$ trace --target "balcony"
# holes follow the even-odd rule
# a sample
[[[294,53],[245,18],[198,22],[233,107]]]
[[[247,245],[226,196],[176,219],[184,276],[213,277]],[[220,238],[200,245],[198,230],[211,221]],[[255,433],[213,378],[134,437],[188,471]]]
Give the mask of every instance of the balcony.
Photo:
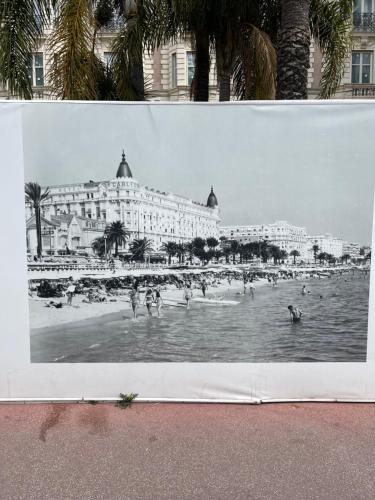
[[[367,98],[372,99],[370,98],[375,98],[375,84],[351,84],[350,89],[351,87],[351,98],[361,98],[365,99]]]
[[[375,14],[373,13],[354,13],[353,16],[353,32],[375,32]]]
[[[102,34],[109,33],[117,33],[122,29],[124,25],[124,20],[120,17],[116,17],[113,19],[106,25],[101,28],[100,31]]]

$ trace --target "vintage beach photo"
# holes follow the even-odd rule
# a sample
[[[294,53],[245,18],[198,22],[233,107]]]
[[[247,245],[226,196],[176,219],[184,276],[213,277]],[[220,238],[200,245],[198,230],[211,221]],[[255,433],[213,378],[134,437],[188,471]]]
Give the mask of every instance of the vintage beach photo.
[[[366,362],[374,180],[372,156],[366,135],[357,148],[346,148],[342,130],[325,121],[318,135],[313,116],[308,108],[287,128],[271,116],[260,116],[247,128],[236,128],[236,116],[217,106],[200,124],[201,108],[153,106],[151,117],[146,106],[135,109],[128,106],[36,104],[24,114],[25,211],[31,363],[223,362]]]

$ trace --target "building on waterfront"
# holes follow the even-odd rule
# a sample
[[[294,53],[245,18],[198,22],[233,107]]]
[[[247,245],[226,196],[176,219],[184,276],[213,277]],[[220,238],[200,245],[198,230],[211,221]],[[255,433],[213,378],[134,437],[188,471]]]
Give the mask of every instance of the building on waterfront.
[[[308,237],[308,246],[307,251],[309,260],[314,260],[314,252],[313,248],[316,244],[318,248],[317,253],[326,253],[332,255],[336,258],[341,258],[343,254],[343,245],[344,243],[342,239],[335,237],[331,233],[327,233],[323,235],[311,236]]]
[[[259,242],[266,241],[272,244],[279,246],[280,249],[286,251],[289,255],[291,251],[296,250],[300,253],[300,259],[306,258],[306,251],[307,233],[305,228],[292,225],[285,221],[277,221],[271,224],[264,224],[240,226],[220,226],[220,236],[231,240],[235,240],[243,244],[251,242]]]
[[[106,224],[120,220],[131,234],[126,246],[134,239],[146,238],[152,242],[153,250],[158,251],[164,242],[171,241],[182,243],[190,241],[196,237],[219,237],[218,227],[220,216],[217,198],[212,187],[206,203],[200,203],[179,195],[143,186],[135,179],[123,152],[115,177],[111,180],[49,186],[50,196],[41,204],[42,222],[46,227],[46,244],[43,248],[49,248],[49,232],[53,230],[52,243],[56,251],[66,248],[89,251],[92,242],[98,235],[102,235]],[[26,201],[26,215],[30,253],[35,253],[36,244],[32,232],[35,227],[32,205]],[[128,247],[120,248],[123,252]]]
[[[42,246],[44,254],[53,255],[59,255],[67,254],[71,252],[84,253],[92,253],[91,244],[94,239],[103,235],[105,227],[105,221],[86,218],[73,214],[63,214],[53,215],[48,218],[44,216],[41,217]],[[35,215],[31,215],[26,222],[26,228],[27,250],[29,255],[37,255],[37,239]]]
[[[343,242],[343,255],[349,255],[352,260],[357,259],[360,257],[360,245],[359,243],[349,242]]]

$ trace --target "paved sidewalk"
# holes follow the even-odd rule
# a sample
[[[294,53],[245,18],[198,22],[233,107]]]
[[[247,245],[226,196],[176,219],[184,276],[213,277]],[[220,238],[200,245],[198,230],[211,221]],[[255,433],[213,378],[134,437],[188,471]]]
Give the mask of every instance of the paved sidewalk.
[[[108,404],[56,404],[0,405],[0,496],[2,500],[119,499],[296,499],[300,500],[319,499],[375,499],[375,404],[266,404],[257,406],[202,404],[150,404],[134,403],[130,409],[122,410]]]

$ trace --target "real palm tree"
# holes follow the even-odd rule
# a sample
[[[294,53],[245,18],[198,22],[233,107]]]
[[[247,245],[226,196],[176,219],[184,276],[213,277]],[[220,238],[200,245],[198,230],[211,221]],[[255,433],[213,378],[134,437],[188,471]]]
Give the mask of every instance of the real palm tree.
[[[118,255],[118,249],[119,245],[125,244],[131,233],[126,229],[124,224],[120,221],[114,221],[108,225],[105,229],[105,234],[107,238],[109,245],[114,245],[115,249],[115,253],[114,254],[116,258]]]
[[[142,61],[144,50],[153,51],[165,42],[192,37],[196,55],[196,62],[192,90],[195,100],[209,100],[209,86],[210,50],[215,50],[217,58],[217,71],[221,100],[228,100],[231,94],[230,86],[231,76],[234,76],[234,92],[242,98],[251,99],[273,98],[277,81],[277,95],[280,99],[305,97],[309,59],[309,41],[312,36],[323,52],[324,64],[321,82],[321,98],[331,97],[340,83],[350,43],[352,0],[261,0],[255,3],[244,0],[219,0],[215,2],[196,0],[85,0],[0,0],[0,80],[7,85],[11,93],[32,99],[32,89],[29,74],[30,54],[35,51],[47,25],[51,22],[51,5],[59,4],[56,28],[48,42],[55,53],[50,61],[52,86],[55,95],[62,98],[81,99],[108,99],[137,100],[146,98]],[[97,35],[101,27],[112,20],[113,15],[122,20],[122,26],[113,46],[113,74],[105,69],[96,56]],[[277,78],[276,73],[276,46],[278,50]]]
[[[293,258],[293,263],[295,266],[296,262],[296,257],[300,256],[300,252],[297,250],[295,249],[291,251],[290,254]]]
[[[144,239],[136,239],[131,242],[130,247],[130,251],[134,260],[143,262],[145,259],[145,255],[150,253],[153,249],[152,242],[146,238],[142,238]]]
[[[346,60],[350,49],[353,0],[341,0],[337,2],[330,0],[280,0],[281,12],[278,39],[277,88],[276,95],[278,99],[307,99],[307,79],[309,64],[311,35],[322,50],[325,62],[323,68],[320,96],[324,98],[331,97],[337,89],[344,72]]]
[[[33,208],[35,216],[37,239],[37,257],[41,259],[42,253],[42,245],[41,222],[41,206],[42,202],[46,200],[50,195],[49,188],[46,188],[43,193],[41,187],[38,183],[33,182],[25,183],[25,192],[27,201],[30,202]]]

